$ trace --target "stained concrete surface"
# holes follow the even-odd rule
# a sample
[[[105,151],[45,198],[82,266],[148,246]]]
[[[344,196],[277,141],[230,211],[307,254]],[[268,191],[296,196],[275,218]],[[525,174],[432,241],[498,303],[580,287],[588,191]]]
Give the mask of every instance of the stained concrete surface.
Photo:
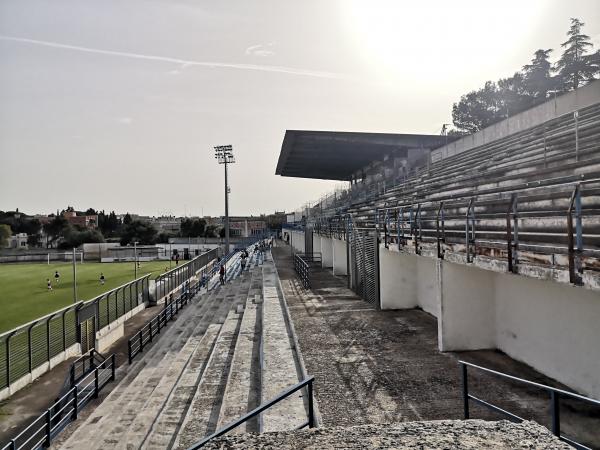
[[[325,427],[427,420],[459,419],[463,417],[459,358],[545,384],[569,390],[564,386],[500,352],[492,350],[452,353],[438,352],[436,318],[420,310],[377,311],[347,288],[347,277],[334,277],[330,271],[316,269],[312,274],[312,290],[303,289],[294,272],[289,247],[281,243],[273,253],[308,373],[315,376],[315,393]],[[550,426],[548,393],[472,371],[469,375],[471,393],[500,406],[520,416]],[[600,446],[600,412],[579,402],[561,400],[561,417],[563,433],[593,447]],[[471,403],[471,418],[497,420],[503,418]]]
[[[208,443],[204,448],[208,450],[246,450],[253,449],[302,450],[307,449],[316,450],[353,449],[423,449],[458,450],[498,449],[502,450],[525,449],[565,450],[572,448],[560,441],[546,429],[533,422],[524,422],[517,425],[507,421],[491,422],[477,420],[449,421],[417,422],[335,428],[324,428],[295,432],[264,433],[259,435],[247,434],[218,438]]]

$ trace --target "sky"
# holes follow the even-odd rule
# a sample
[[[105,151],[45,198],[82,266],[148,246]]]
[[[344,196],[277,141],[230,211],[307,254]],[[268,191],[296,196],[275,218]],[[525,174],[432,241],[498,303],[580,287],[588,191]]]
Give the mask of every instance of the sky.
[[[451,123],[451,104],[486,81],[509,76],[529,62],[535,50],[552,48],[557,59],[571,16],[582,19],[596,49],[600,48],[600,2],[596,0],[413,1],[387,0],[219,1],[181,0],[0,0],[0,210],[18,210],[30,213],[50,213],[68,206],[151,215],[223,215],[223,167],[214,159],[213,146],[232,144],[237,162],[230,167],[230,215],[243,215],[290,211],[336,187],[335,182],[281,177],[274,174],[285,130],[290,129],[439,134],[443,123]]]

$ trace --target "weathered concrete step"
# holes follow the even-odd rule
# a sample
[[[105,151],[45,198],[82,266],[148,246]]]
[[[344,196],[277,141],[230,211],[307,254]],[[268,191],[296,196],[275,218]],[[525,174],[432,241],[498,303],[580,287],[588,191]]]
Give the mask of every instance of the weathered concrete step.
[[[274,398],[282,391],[299,382],[299,372],[296,362],[291,339],[284,316],[280,295],[278,291],[278,278],[272,261],[266,261],[263,266],[263,288],[264,296],[263,305],[262,342],[263,348],[262,403]],[[263,431],[278,431],[291,430],[306,422],[307,416],[302,396],[302,391],[299,391],[265,411],[262,416],[263,426]]]
[[[221,328],[221,324],[212,324],[208,328],[190,361],[163,409],[142,444],[143,449],[161,449],[170,448],[175,438],[176,433],[181,425],[186,411],[190,404],[198,385],[201,376],[205,369],[218,335]]]
[[[258,356],[258,346],[260,339],[260,332],[257,322],[257,315],[258,305],[253,303],[254,297],[248,296],[244,313],[241,322],[228,379],[226,385],[218,422],[217,429],[239,418],[244,414],[258,406],[260,399],[260,362]],[[246,422],[231,432],[238,433],[248,431],[258,432],[256,425]]]
[[[127,383],[119,384],[120,392],[113,391],[96,409],[65,443],[63,449],[78,448],[85,441],[96,442],[112,428],[111,424],[125,411],[131,402],[137,402],[141,399],[147,399],[147,396],[160,381],[171,361],[188,340],[198,325],[199,320],[210,312],[215,303],[219,305],[217,295],[206,299],[207,301],[197,305],[190,305],[180,313],[179,318],[163,331],[159,341],[157,341],[143,357],[149,362],[137,372],[130,372],[131,378]],[[195,311],[190,311],[191,307],[195,307]],[[197,333],[204,332],[201,328]]]
[[[205,371],[175,441],[174,448],[187,448],[192,444],[215,430],[219,412],[238,331],[240,322],[240,316],[231,310],[224,323]]]
[[[201,336],[191,336],[180,351],[171,359],[171,363],[160,368],[163,375],[157,385],[141,393],[142,395],[130,402],[119,418],[115,422],[112,429],[103,435],[103,441],[100,448],[116,448],[120,449],[131,448],[137,448],[146,435],[156,417],[169,396],[201,340]]]
[[[213,321],[222,322],[231,306],[237,303],[235,294],[241,289],[247,292],[249,283],[235,282],[221,289],[217,289],[200,304],[193,304],[184,309],[177,320],[171,323],[165,330],[158,341],[153,344],[140,360],[146,361],[138,373],[128,373],[126,377],[127,383],[122,386],[118,386],[119,395],[114,395],[115,389],[96,409],[83,424],[79,426],[61,448],[81,448],[86,446],[93,450],[95,443],[103,440],[107,434],[114,428],[116,423],[123,434],[126,430],[132,415],[125,416],[127,420],[120,420],[121,412],[131,412],[130,403],[138,404],[141,398],[147,400],[152,391],[159,383],[166,371],[168,364],[165,359],[171,361],[188,340],[194,331],[199,337]],[[135,364],[129,368],[134,369]]]

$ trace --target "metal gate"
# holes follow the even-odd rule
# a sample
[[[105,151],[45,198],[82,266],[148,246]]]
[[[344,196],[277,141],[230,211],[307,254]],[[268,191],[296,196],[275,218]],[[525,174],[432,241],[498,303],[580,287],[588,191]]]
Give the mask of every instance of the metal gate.
[[[304,234],[305,238],[304,253],[310,256],[313,252],[313,226],[311,225],[306,225]]]
[[[91,303],[89,302],[77,311],[77,321],[79,328],[78,333],[81,346],[82,355],[95,347],[95,338],[97,318],[97,304]]]
[[[81,349],[82,354],[86,353],[93,348],[95,348],[95,326],[94,319],[92,318],[84,321],[80,323]]]
[[[350,258],[351,264],[351,282],[353,290],[366,301],[378,307],[379,307],[379,278],[378,255],[378,243],[377,234],[375,229],[355,228],[349,233],[351,254]]]

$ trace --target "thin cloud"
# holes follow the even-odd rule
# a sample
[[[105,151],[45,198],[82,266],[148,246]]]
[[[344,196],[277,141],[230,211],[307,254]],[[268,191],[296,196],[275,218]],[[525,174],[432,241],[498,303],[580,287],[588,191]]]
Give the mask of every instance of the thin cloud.
[[[275,43],[271,42],[271,43],[265,45],[261,44],[251,46],[246,49],[245,53],[246,55],[255,56],[265,57],[274,55],[276,53],[272,49]]]
[[[130,125],[132,122],[133,121],[131,117],[119,117],[118,119],[117,117],[117,122],[123,125]]]
[[[127,58],[177,64],[182,69],[186,67],[197,67],[220,68],[280,73],[294,75],[333,79],[344,79],[349,77],[342,74],[322,71],[307,70],[282,66],[230,63],[214,62],[187,60],[177,58],[142,54],[109,50],[64,44],[50,41],[45,41],[9,36],[0,35],[0,40],[25,43],[60,49]],[[174,73],[179,73],[179,71],[171,71]]]

